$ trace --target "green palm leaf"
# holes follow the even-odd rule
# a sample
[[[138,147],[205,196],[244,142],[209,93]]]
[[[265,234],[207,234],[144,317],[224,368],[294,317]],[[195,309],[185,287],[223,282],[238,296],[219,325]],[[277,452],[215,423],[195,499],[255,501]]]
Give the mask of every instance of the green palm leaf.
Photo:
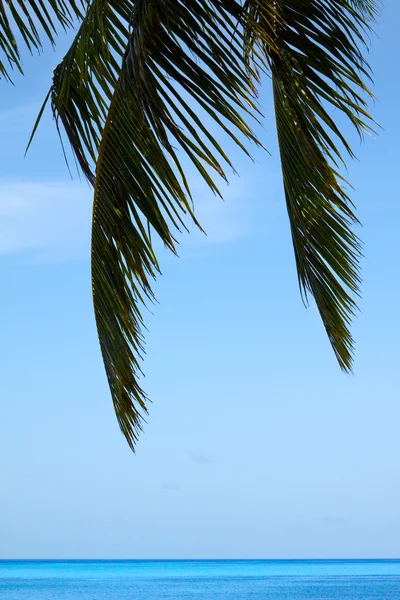
[[[76,2],[75,0],[41,0],[37,1],[31,0],[0,0],[0,75],[9,80],[9,73],[7,67],[16,68],[22,73],[22,67],[19,48],[16,37],[18,33],[22,42],[31,52],[41,48],[41,36],[45,36],[54,44],[58,23],[64,29],[71,27],[75,18],[81,16],[81,10],[86,4],[84,0]]]
[[[270,16],[255,2],[257,10],[250,46],[259,45],[265,57],[265,66],[271,69],[279,145],[282,164],[284,186],[300,285],[305,297],[309,291],[314,297],[328,335],[340,365],[345,370],[351,369],[353,342],[348,325],[356,308],[353,296],[358,294],[360,279],[359,272],[360,242],[350,227],[357,221],[345,187],[346,183],[338,173],[338,164],[342,162],[342,147],[352,156],[351,148],[332,116],[329,105],[345,115],[361,135],[370,128],[365,99],[370,93],[363,80],[369,77],[369,70],[361,51],[369,26],[368,21],[376,9],[374,2],[335,0],[279,0],[274,3],[276,16],[271,44],[265,38],[264,21]],[[248,7],[249,13],[256,11],[251,1]]]
[[[92,2],[69,53],[56,70],[51,94],[54,116],[63,126],[81,167],[95,187],[92,245],[92,264],[94,307],[103,357],[119,424],[132,448],[136,439],[146,407],[147,399],[138,382],[140,371],[138,359],[143,350],[141,304],[152,297],[150,281],[158,271],[158,264],[152,248],[151,231],[155,232],[170,250],[175,251],[174,232],[185,226],[185,214],[194,219],[189,188],[179,156],[179,150],[185,153],[214,192],[219,194],[213,173],[226,179],[224,163],[231,166],[229,159],[219,143],[199,117],[194,102],[218,123],[221,129],[247,152],[242,140],[257,140],[244,119],[245,114],[256,114],[253,85],[243,51],[243,36],[235,31],[242,13],[240,5],[234,2],[170,2],[143,0],[139,2]]]

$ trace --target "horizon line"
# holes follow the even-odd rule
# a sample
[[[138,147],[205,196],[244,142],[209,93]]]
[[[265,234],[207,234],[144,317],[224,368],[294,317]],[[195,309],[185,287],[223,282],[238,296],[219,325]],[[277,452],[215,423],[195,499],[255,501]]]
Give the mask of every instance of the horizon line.
[[[345,557],[325,558],[266,558],[262,557],[244,558],[151,558],[66,558],[56,557],[54,558],[0,558],[0,562],[24,561],[25,562],[202,562],[206,561],[219,562],[248,562],[252,561],[281,562],[329,562],[351,561],[356,562],[371,561],[376,562],[383,561],[400,561],[400,557],[386,557],[376,558],[372,557],[364,558],[349,558]]]

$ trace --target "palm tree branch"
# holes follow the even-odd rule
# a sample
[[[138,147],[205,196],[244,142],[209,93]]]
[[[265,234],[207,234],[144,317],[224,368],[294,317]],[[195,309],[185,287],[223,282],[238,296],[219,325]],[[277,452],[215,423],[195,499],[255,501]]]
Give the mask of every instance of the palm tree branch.
[[[119,424],[129,443],[133,449],[149,400],[140,385],[140,357],[143,352],[143,321],[141,312],[143,304],[152,300],[151,282],[159,270],[150,235],[153,230],[173,253],[176,247],[175,232],[186,225],[186,214],[196,221],[181,155],[185,154],[212,190],[220,194],[215,176],[226,178],[225,166],[233,167],[221,144],[204,119],[205,113],[248,154],[245,142],[249,140],[258,143],[245,118],[256,115],[255,89],[244,53],[242,27],[237,27],[242,15],[241,5],[231,0],[203,2],[199,0],[166,2],[162,0],[110,1],[93,0],[69,51],[55,72],[51,93],[54,117],[62,124],[80,166],[95,188],[92,239],[92,278],[95,315],[105,367]]]
[[[333,0],[311,0],[306,3],[299,0],[277,0],[273,3],[276,13],[272,34],[270,29],[264,34],[265,15],[259,3],[249,0],[247,10],[256,15],[252,37],[248,36],[248,56],[253,49],[264,53],[265,67],[271,70],[278,138],[282,165],[284,187],[301,292],[307,299],[307,291],[313,295],[329,338],[340,365],[345,370],[350,370],[352,365],[353,341],[349,327],[356,308],[354,297],[358,295],[360,282],[359,265],[361,245],[351,226],[357,221],[350,199],[344,188],[345,183],[338,171],[338,164],[344,163],[342,148],[353,157],[352,149],[329,107],[336,109],[348,118],[361,137],[365,131],[371,130],[371,120],[367,112],[367,98],[372,95],[363,80],[370,78],[370,72],[362,51],[370,26],[370,19],[375,13],[375,3],[371,1]]]
[[[37,1],[31,0],[0,0],[0,77],[10,80],[9,71],[15,68],[22,73],[22,66],[20,54],[20,47],[21,43],[27,47],[29,51],[40,50],[43,36],[50,40],[53,45],[57,31],[57,25],[64,29],[70,28],[73,24],[74,20],[81,17],[86,4],[85,0],[41,0]]]

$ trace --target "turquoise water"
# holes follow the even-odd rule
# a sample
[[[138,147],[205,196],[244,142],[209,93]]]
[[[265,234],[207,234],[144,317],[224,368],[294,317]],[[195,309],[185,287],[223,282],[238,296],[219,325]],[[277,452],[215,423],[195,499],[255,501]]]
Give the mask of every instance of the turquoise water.
[[[0,600],[239,600],[400,600],[400,561],[367,560],[353,561],[266,561],[260,560],[246,561],[208,561],[0,561]]]

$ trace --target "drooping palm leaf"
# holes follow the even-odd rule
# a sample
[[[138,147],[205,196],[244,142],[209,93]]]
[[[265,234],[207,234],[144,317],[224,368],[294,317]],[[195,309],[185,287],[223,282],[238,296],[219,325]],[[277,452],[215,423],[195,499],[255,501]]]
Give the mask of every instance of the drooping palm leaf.
[[[248,38],[250,46],[260,46],[265,55],[266,65],[272,73],[276,118],[285,192],[300,285],[305,297],[309,291],[314,297],[328,335],[340,365],[345,370],[351,369],[353,342],[348,326],[355,309],[354,294],[358,294],[360,242],[350,227],[357,221],[345,188],[346,183],[338,173],[338,166],[342,161],[342,147],[352,156],[351,148],[332,116],[329,105],[346,116],[360,134],[369,129],[370,118],[366,112],[366,98],[370,93],[364,82],[370,72],[360,49],[365,43],[368,21],[376,9],[373,1],[321,0],[277,0],[272,3],[276,12],[276,18],[273,24],[272,45],[265,37],[265,20],[269,23],[268,2],[262,5],[257,1],[248,3],[248,10],[256,22]]]
[[[81,11],[85,6],[85,0],[41,0],[37,1],[31,0],[0,0],[0,75],[9,80],[8,64],[11,69],[16,68],[22,72],[20,53],[16,37],[18,33],[25,46],[31,51],[40,49],[42,43],[41,36],[46,37],[54,44],[58,24],[64,29],[71,27],[75,18],[81,16]]]
[[[212,173],[225,177],[223,163],[231,165],[220,144],[200,118],[195,103],[247,152],[242,139],[257,140],[242,116],[250,112],[255,115],[254,91],[242,49],[242,37],[236,31],[242,8],[235,2],[178,2],[150,1],[106,3],[94,0],[90,7],[70,51],[56,70],[52,91],[52,107],[57,120],[62,123],[81,166],[90,181],[95,183],[92,246],[93,293],[96,318],[103,357],[119,424],[132,447],[135,442],[147,399],[138,382],[139,368],[138,358],[143,348],[140,306],[145,297],[152,298],[149,281],[159,269],[150,238],[151,228],[171,251],[175,251],[174,231],[183,226],[185,213],[194,218],[190,198],[190,192],[179,157],[179,149],[185,153],[214,192],[219,193]],[[92,166],[95,162],[96,166],[95,179]]]

